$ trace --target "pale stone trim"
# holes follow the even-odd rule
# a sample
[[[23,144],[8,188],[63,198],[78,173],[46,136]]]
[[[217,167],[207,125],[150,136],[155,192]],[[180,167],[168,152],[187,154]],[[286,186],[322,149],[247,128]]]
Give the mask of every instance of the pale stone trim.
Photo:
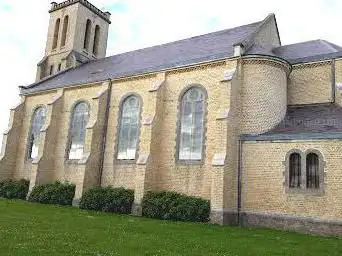
[[[215,153],[213,158],[212,161],[212,166],[223,166],[225,165],[226,157],[226,153]]]

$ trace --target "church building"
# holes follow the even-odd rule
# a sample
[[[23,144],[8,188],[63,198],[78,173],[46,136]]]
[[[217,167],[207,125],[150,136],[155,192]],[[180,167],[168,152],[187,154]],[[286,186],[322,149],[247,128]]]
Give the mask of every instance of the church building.
[[[173,191],[210,200],[211,223],[270,227],[324,234],[342,234],[342,48],[323,39],[282,46],[274,13],[254,23],[107,57],[106,52],[110,13],[102,11],[86,0],[69,0],[60,3],[52,2],[45,54],[37,66],[36,80],[33,84],[20,87],[21,102],[11,109],[9,128],[4,134],[0,162],[0,180],[13,179],[26,179],[30,181],[30,192],[36,184],[52,183],[57,180],[76,184],[74,204],[78,203],[83,193],[90,188],[98,186],[110,186],[134,189],[135,195],[132,214],[141,214],[141,200],[146,191]]]

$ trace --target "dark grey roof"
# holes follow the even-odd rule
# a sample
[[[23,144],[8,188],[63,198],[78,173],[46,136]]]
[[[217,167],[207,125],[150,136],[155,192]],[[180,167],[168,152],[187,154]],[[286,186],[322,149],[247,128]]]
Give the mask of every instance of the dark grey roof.
[[[333,104],[324,105],[302,106],[293,107],[288,106],[287,114],[283,121],[274,129],[268,133],[280,133],[285,132],[287,133],[292,132],[296,133],[311,132],[342,132],[342,108],[337,105]]]
[[[309,41],[295,44],[287,45],[276,48],[271,51],[277,56],[287,60],[292,63],[299,63],[316,61],[334,58],[335,57],[342,56],[342,48],[338,46],[324,40],[312,40],[314,41]]]
[[[342,48],[338,46],[323,40],[317,40],[282,46],[271,49],[257,48],[260,46],[254,45],[254,36],[268,20],[274,18],[274,14],[271,14],[262,21],[230,29],[215,32],[169,43],[124,53],[93,61],[83,64],[78,67],[65,70],[26,87],[21,87],[21,92],[25,94],[40,91],[82,84],[95,82],[140,74],[148,72],[154,72],[182,66],[191,65],[201,62],[233,57],[233,45],[245,43],[248,49],[245,55],[266,55],[284,59],[292,64],[332,59],[333,58],[342,57]]]
[[[244,138],[262,140],[280,138],[286,139],[287,138],[292,138],[294,134],[299,138],[308,138],[308,136],[322,137],[323,138],[327,137],[326,135],[332,134],[336,137],[338,134],[342,139],[342,107],[334,104],[326,104],[322,105],[300,106],[289,106],[285,117],[280,124],[268,132],[260,135],[245,135]],[[320,134],[320,136],[315,136]]]
[[[26,93],[63,87],[75,84],[81,84],[94,82],[112,78],[116,78],[167,69],[180,66],[194,64],[200,62],[232,57],[233,53],[233,45],[243,40],[256,29],[263,22],[257,22],[251,24],[207,34],[169,43],[133,51],[116,55],[102,59],[89,62],[78,67],[58,74],[26,87],[22,87],[22,92]]]
[[[247,54],[254,54],[267,55],[277,57],[286,60],[292,64],[304,63],[331,59],[339,57],[342,57],[342,47],[336,45],[326,41],[318,39],[319,40],[315,40],[282,46],[271,49],[266,49],[254,47],[248,50]]]

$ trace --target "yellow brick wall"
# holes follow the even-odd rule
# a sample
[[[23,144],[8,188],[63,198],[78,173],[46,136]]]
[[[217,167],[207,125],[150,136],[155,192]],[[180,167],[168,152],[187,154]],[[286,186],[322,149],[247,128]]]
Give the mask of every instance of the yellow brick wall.
[[[229,93],[230,89],[226,83],[221,83],[224,70],[231,68],[235,63],[228,63],[226,66],[223,62],[221,65],[196,69],[182,72],[169,72],[166,79],[167,83],[164,100],[163,123],[161,129],[162,136],[160,141],[159,160],[157,175],[157,189],[162,190],[174,190],[186,194],[199,196],[210,199],[211,181],[215,170],[211,165],[211,161],[215,152],[217,144],[224,145],[220,133],[220,129],[216,129],[217,125],[216,117],[224,110],[229,108]],[[205,158],[203,165],[187,165],[176,163],[175,157],[176,151],[176,136],[179,96],[184,88],[191,84],[200,84],[206,88],[208,96],[207,105],[205,144],[205,150],[203,154]]]
[[[287,106],[287,64],[269,60],[247,59],[243,61],[242,72],[242,83],[240,91],[241,108],[240,117],[240,133],[256,134],[265,132],[271,129],[279,123],[284,117],[286,112]]]
[[[242,210],[260,213],[282,214],[306,217],[314,217],[329,220],[342,220],[342,196],[341,192],[342,188],[342,172],[341,174],[342,159],[340,155],[342,148],[340,140],[325,140],[321,141],[317,140],[305,141],[291,141],[257,142],[245,142],[243,145],[242,170],[243,175],[242,204]],[[307,195],[303,194],[292,194],[286,193],[283,183],[285,167],[283,163],[286,153],[292,149],[297,149],[304,151],[311,149],[319,150],[323,155],[326,166],[326,176],[324,182],[324,195],[320,196]]]
[[[120,113],[120,109],[122,100],[132,93],[139,95],[142,101],[141,114],[140,114],[142,118],[147,117],[148,109],[154,105],[149,100],[149,90],[157,79],[157,75],[150,75],[148,76],[141,77],[134,79],[130,79],[117,81],[113,81],[112,86],[110,107],[109,110],[109,117],[107,131],[107,135],[105,152],[102,179],[102,183],[104,186],[111,185],[117,187],[121,186],[133,189],[135,188],[135,180],[137,167],[135,163],[129,163],[122,161],[116,161],[116,155],[118,135],[118,121]],[[141,125],[138,149],[145,146],[149,142],[144,139],[143,126]]]
[[[29,97],[26,97],[25,106],[25,110],[22,122],[22,125],[18,141],[17,165],[14,174],[14,179],[19,179],[21,178],[30,179],[31,166],[31,162],[27,160],[26,156],[27,152],[27,147],[28,137],[31,125],[31,119],[35,109],[39,106],[47,107],[46,104],[52,101],[57,91],[52,91],[54,92],[50,92],[42,94],[33,95]]]
[[[293,69],[291,73],[289,78],[288,91],[288,105],[307,104],[323,103],[327,103],[332,101],[332,70],[330,61],[322,63],[302,64],[293,66]]]
[[[75,88],[65,89],[63,99],[63,106],[62,113],[60,113],[59,126],[59,130],[57,134],[57,142],[55,152],[55,174],[54,178],[61,181],[67,180],[76,183],[83,183],[84,174],[82,170],[78,164],[74,163],[69,163],[65,162],[66,153],[66,149],[70,124],[71,112],[75,103],[78,101],[83,100],[89,103],[90,109],[90,116],[89,123],[91,120],[93,115],[96,114],[97,109],[94,105],[93,98],[103,91],[104,88],[102,84],[93,84],[92,86],[80,88]],[[94,170],[95,172],[98,170]]]
[[[337,89],[337,85],[342,84],[342,59],[339,59],[335,60],[335,87],[336,103],[342,106],[342,89],[341,91],[338,87]]]

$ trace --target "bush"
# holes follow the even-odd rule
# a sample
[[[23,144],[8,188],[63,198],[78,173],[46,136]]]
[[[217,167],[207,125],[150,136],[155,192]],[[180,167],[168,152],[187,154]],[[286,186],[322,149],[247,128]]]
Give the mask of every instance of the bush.
[[[56,181],[56,182],[52,184],[48,184],[38,185],[34,187],[29,197],[29,201],[45,204],[69,205],[72,205],[72,201],[74,197],[75,191],[75,184],[63,183]]]
[[[102,188],[104,187],[98,187],[96,188],[92,188],[85,192],[81,199],[80,204],[80,208],[83,209],[99,211],[107,212],[126,213],[130,213],[134,199],[134,191],[129,189],[108,187]]]
[[[200,222],[207,222],[209,219],[210,209],[210,205],[209,201],[201,198],[188,196],[174,192],[162,191],[164,192],[153,192],[151,191],[144,194],[142,205],[142,212],[143,216],[160,219],[171,220],[187,221]]]
[[[9,180],[0,182],[0,197],[2,197],[10,199],[21,199],[25,200],[29,189],[29,181],[27,180],[22,179],[18,181]]]

